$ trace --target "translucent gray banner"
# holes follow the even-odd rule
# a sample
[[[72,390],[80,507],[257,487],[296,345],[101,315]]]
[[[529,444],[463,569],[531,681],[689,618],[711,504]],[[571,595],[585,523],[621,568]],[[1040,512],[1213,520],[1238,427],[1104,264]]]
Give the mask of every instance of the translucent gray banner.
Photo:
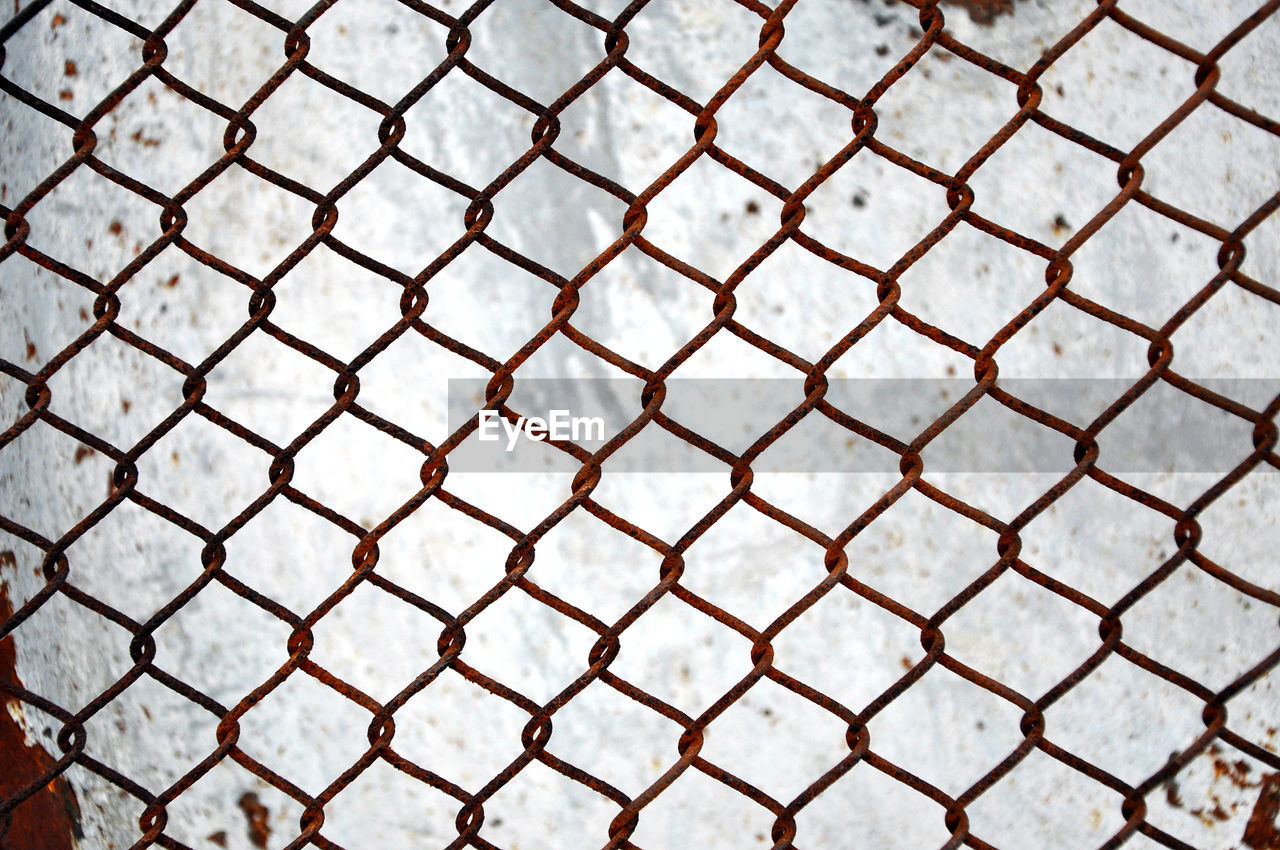
[[[582,464],[546,439],[569,442],[594,453],[643,414],[642,381],[622,379],[518,379],[507,406],[515,417],[505,418],[485,407],[485,380],[449,380],[449,426],[452,433],[474,419],[479,427],[449,455],[450,470],[473,472],[574,472]],[[1098,466],[1111,472],[1228,472],[1253,452],[1253,424],[1160,381],[1098,434]],[[935,472],[1066,472],[1074,466],[1075,440],[986,396],[982,398],[921,449],[926,470]],[[662,415],[738,457],[805,402],[804,381],[799,379],[671,379],[665,385]],[[975,387],[972,379],[852,379],[831,381],[823,399],[836,410],[904,445],[909,445]],[[861,435],[814,408],[750,463],[755,472],[892,472],[899,469],[900,453]],[[1136,379],[1011,379],[998,382],[1001,390],[1083,430],[1135,384]],[[724,472],[728,463],[650,421],[604,463],[605,472]],[[1197,384],[1258,411],[1280,394],[1280,379],[1206,379]]]

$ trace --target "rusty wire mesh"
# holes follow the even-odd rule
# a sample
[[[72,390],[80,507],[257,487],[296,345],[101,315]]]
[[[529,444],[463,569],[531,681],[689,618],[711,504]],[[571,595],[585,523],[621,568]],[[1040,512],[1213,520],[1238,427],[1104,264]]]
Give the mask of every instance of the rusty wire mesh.
[[[945,16],[964,13],[929,0],[905,0],[920,13],[916,44],[869,91],[846,91],[789,65],[777,53],[794,0],[771,7],[756,0],[737,1],[760,20],[758,51],[702,103],[629,60],[627,26],[647,5],[636,0],[611,20],[568,0],[550,0],[561,12],[596,30],[608,53],[602,62],[547,104],[468,59],[472,25],[495,1],[481,0],[457,15],[420,0],[399,3],[448,29],[448,56],[397,103],[385,102],[309,64],[309,28],[338,2],[325,0],[294,22],[250,0],[231,2],[279,33],[285,61],[243,105],[222,103],[169,71],[166,39],[197,4],[183,1],[153,30],[92,0],[71,0],[77,8],[144,42],[137,70],[80,118],[10,80],[14,56],[1,54],[0,90],[66,128],[75,151],[25,197],[6,199],[3,263],[19,255],[94,296],[92,314],[66,347],[34,365],[0,360],[0,371],[24,386],[26,410],[2,433],[0,451],[32,429],[54,428],[114,463],[108,496],[55,539],[2,515],[0,529],[42,552],[43,588],[6,613],[0,637],[21,636],[23,623],[59,595],[129,633],[132,668],[76,711],[23,687],[15,675],[0,681],[6,697],[56,720],[57,759],[12,761],[0,815],[10,846],[64,846],[37,833],[61,828],[68,806],[57,780],[74,765],[95,774],[144,806],[133,846],[187,846],[173,836],[169,807],[218,764],[230,759],[304,807],[288,846],[338,847],[324,832],[340,793],[378,761],[450,796],[457,803],[455,847],[496,847],[484,834],[487,801],[535,761],[614,803],[617,810],[599,846],[627,847],[648,806],[685,772],[700,772],[771,814],[773,847],[806,846],[796,815],[852,769],[877,771],[941,807],[951,847],[993,848],[995,840],[972,829],[967,809],[1037,750],[1119,796],[1123,825],[1101,846],[1114,848],[1141,836],[1162,847],[1191,846],[1147,820],[1148,800],[1202,754],[1225,747],[1280,772],[1280,759],[1265,741],[1232,727],[1230,701],[1280,664],[1280,647],[1257,647],[1256,665],[1213,688],[1126,644],[1121,622],[1126,613],[1186,564],[1276,613],[1280,596],[1199,552],[1201,513],[1255,470],[1276,466],[1278,396],[1260,410],[1212,391],[1173,370],[1171,336],[1217,293],[1230,286],[1278,304],[1280,292],[1241,271],[1245,239],[1280,207],[1276,194],[1240,221],[1214,223],[1166,202],[1144,188],[1143,157],[1198,110],[1219,110],[1277,137],[1280,124],[1219,92],[1219,60],[1280,9],[1280,0],[1266,2],[1205,53],[1195,49],[1104,0],[1024,73],[957,41]],[[521,366],[556,335],[645,383],[643,411],[599,452],[561,441],[554,446],[580,463],[570,498],[528,532],[449,492],[449,453],[476,430],[474,419],[437,445],[361,405],[359,371],[404,335],[418,335],[477,364],[491,375],[484,406],[517,416],[507,405]],[[1193,93],[1129,151],[1117,148],[1041,112],[1041,77],[1067,51],[1107,20],[1195,66]],[[1026,695],[947,654],[943,624],[1000,577],[1012,571],[1097,618],[1100,643],[1090,657],[1044,694]],[[1203,732],[1174,752],[1162,768],[1133,784],[1053,741],[1044,712],[1116,656],[1161,679],[1202,703]],[[1112,605],[1038,571],[1022,557],[1021,530],[1085,478],[1174,522],[1176,551]],[[1149,370],[1091,423],[1069,423],[1007,392],[998,379],[994,355],[1054,302],[1147,340]],[[1098,435],[1157,384],[1170,386],[1250,424],[1254,440],[1248,456],[1184,509],[1111,474],[1099,464]],[[879,753],[867,725],[939,665],[1021,711],[1021,743],[963,792],[954,796]],[[1116,312],[1072,290],[1072,256],[1128,205],[1138,205],[1218,243],[1218,272],[1158,328]],[[1076,466],[1006,523],[927,481],[921,451],[983,397],[1074,441]],[[1115,197],[1057,249],[976,214],[970,179],[1023,127],[1032,123],[1115,164]],[[847,545],[911,490],[999,536],[989,569],[935,611],[918,611],[851,575]],[[833,537],[753,492],[753,460],[812,412],[899,455],[901,479]],[[759,631],[681,584],[685,551],[739,502],[821,547],[827,572],[766,628]],[[908,440],[881,431],[825,400],[830,366],[881,323],[896,323],[971,360],[975,383],[945,413]],[[899,278],[955,228],[969,226],[1044,262],[1044,290],[981,347],[927,323],[901,306]],[[925,654],[870,704],[848,705],[775,667],[772,640],[828,594],[855,594],[917,629]],[[942,173],[877,138],[877,104],[932,49],[1017,86],[1018,111],[954,173]],[[706,727],[765,678],[840,719],[848,748],[795,799],[778,799],[701,755]],[[803,403],[738,456],[663,413],[665,379],[717,334],[731,334],[794,370],[806,393]],[[944,190],[950,211],[927,236],[885,269],[845,254],[805,233],[806,198],[864,150]],[[642,367],[573,326],[581,291],[629,246],[714,294],[714,311],[703,329],[657,370]],[[638,195],[557,150],[561,114],[610,72],[619,72],[687,113],[693,132],[689,150]],[[723,281],[670,255],[646,239],[647,205],[704,157],[738,174],[783,204],[777,230]],[[155,632],[213,582],[288,625],[288,662],[233,704],[222,704],[156,661]],[[750,640],[753,669],[700,715],[692,716],[610,671],[630,626],[658,601],[672,597]],[[717,147],[716,112],[764,65],[848,111],[848,144],[797,187],[789,187]],[[469,789],[396,751],[396,712],[449,669],[527,713],[522,753],[481,787]],[[867,316],[850,316],[844,337],[812,362],[735,321],[735,288],[788,240],[873,287],[880,306]],[[731,492],[672,544],[592,500],[606,461],[650,422],[731,467]],[[127,502],[200,539],[202,575],[145,620],[136,620],[77,586],[77,567],[67,549]],[[308,676],[368,712],[367,749],[323,790],[312,795],[237,746],[243,716],[292,676]],[[326,193],[298,182],[254,160],[254,113],[294,75],[302,75],[380,116],[377,150]],[[567,278],[486,233],[504,188],[540,159],[620,200],[627,209],[612,245]],[[408,275],[334,237],[339,200],[389,158],[464,200],[466,233],[415,275]],[[390,700],[379,701],[310,658],[313,628],[361,584],[373,585],[438,621],[434,662]],[[528,149],[488,184],[475,187],[404,152],[405,113],[446,76],[463,75],[536,117]],[[378,573],[380,539],[432,499],[509,537],[504,577],[457,616]],[[449,337],[423,319],[435,276],[474,244],[558,289],[549,321],[505,362]],[[225,122],[224,156],[170,196],[95,157],[100,122],[130,94],[151,78]],[[293,611],[224,571],[227,541],[275,500],[289,500],[350,536],[351,575],[312,611]],[[400,319],[353,359],[339,358],[273,324],[274,285],[321,244],[400,289]],[[171,246],[242,285],[249,318],[202,362],[190,362],[117,323],[128,283]],[[181,404],[132,445],[117,445],[53,411],[49,379],[104,334],[183,375]],[[33,246],[29,216],[64,180],[84,168],[162,208],[161,232],[105,283]],[[180,423],[197,416],[272,457],[266,487],[225,526],[207,527],[149,494],[138,460]],[[167,787],[152,787],[89,755],[85,724],[144,676],[217,718],[217,746]],[[631,795],[555,754],[554,715],[597,680],[682,727],[676,760],[642,793]],[[293,486],[294,456],[342,417],[354,417],[421,455],[420,491],[370,528]],[[506,594],[524,594],[598,635],[576,681],[542,704],[467,663],[467,625]],[[250,335],[260,330],[332,373],[332,404],[313,424],[282,446],[206,402],[207,375]],[[533,564],[538,541],[573,512],[587,512],[657,553],[662,565],[650,592],[612,623],[541,588]],[[232,168],[241,168],[314,206],[312,233],[265,275],[257,276],[187,241],[185,205]],[[22,8],[0,32],[5,43],[50,5],[44,0]],[[1264,817],[1250,823],[1249,847],[1280,846]],[[258,805],[248,796],[240,802],[252,829]],[[31,498],[42,499],[41,481],[26,481]]]

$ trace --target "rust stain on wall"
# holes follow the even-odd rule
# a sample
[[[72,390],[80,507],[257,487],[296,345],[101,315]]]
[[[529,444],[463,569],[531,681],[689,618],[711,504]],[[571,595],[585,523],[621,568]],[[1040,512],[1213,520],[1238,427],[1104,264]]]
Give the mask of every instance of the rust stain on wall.
[[[1242,840],[1245,846],[1257,850],[1280,850],[1280,802],[1280,774],[1270,774],[1263,779],[1262,786],[1257,803],[1249,820]]]
[[[996,17],[1006,13],[1012,13],[1014,9],[1014,0],[943,0],[948,5],[960,6],[968,11],[971,20],[981,24],[990,25]]]
[[[248,827],[248,836],[255,847],[262,848],[267,847],[270,834],[269,819],[269,811],[260,801],[256,793],[246,792],[239,799],[238,804],[245,815]]]
[[[82,837],[78,802],[70,783],[61,775],[14,808],[9,828],[0,836],[0,850],[74,850],[76,839]],[[8,801],[30,782],[53,767],[55,760],[41,746],[28,745],[23,729],[10,711],[21,704],[5,696],[4,710],[0,712],[0,766],[0,801]],[[13,636],[0,639],[0,682],[16,686],[22,685],[16,671],[16,651]],[[6,584],[0,580],[0,622],[14,614]]]

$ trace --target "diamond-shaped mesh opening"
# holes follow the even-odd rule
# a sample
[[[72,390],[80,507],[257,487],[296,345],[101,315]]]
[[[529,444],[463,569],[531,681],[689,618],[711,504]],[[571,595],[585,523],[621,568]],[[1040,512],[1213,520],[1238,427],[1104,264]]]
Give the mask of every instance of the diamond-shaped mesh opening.
[[[516,0],[486,8],[471,25],[474,42],[467,59],[480,68],[539,103],[550,104],[604,58],[604,50],[598,33],[585,23],[545,0]],[[547,61],[553,55],[556,61]]]
[[[521,734],[530,716],[506,700],[463,678],[452,670],[445,670],[409,700],[397,713],[397,730],[392,746],[401,757],[474,795],[522,754]]]
[[[1012,379],[1116,379],[1115,390],[1105,403],[1110,403],[1150,368],[1146,358],[1150,342],[1126,329],[1104,322],[1085,312],[1055,301],[1027,325],[1026,331],[1002,349],[1000,361],[1002,373]],[[1104,408],[1076,407],[1075,414],[1086,414],[1083,419],[1065,412],[1073,408],[1068,404],[1058,409],[1056,403],[1048,410],[1071,421],[1086,424]],[[1047,401],[1053,397],[1047,391],[1044,395]]]
[[[948,654],[1034,700],[1067,677],[1089,658],[1099,647],[1096,617],[1070,601],[1056,596],[1040,585],[1012,573],[1005,573],[944,623]],[[1037,652],[1033,658],[1024,652],[1024,646],[994,639],[1001,628],[1012,628],[1022,635],[1026,645],[1053,645],[1054,652]]]
[[[256,331],[243,339],[209,375],[206,399],[209,405],[226,416],[281,446],[287,445],[332,406],[334,374],[304,354],[262,331]],[[255,365],[269,358],[277,367],[264,375],[255,369]],[[261,396],[272,400],[269,405],[260,406],[253,402]]]
[[[368,747],[363,735],[371,716],[359,706],[302,672],[294,672],[239,719],[240,733],[237,746],[249,756],[313,795],[324,789],[361,756]],[[280,741],[275,731],[281,728],[290,728],[292,732],[287,741]],[[342,741],[342,747],[327,746],[326,741]]]
[[[750,672],[750,645],[744,637],[673,597],[667,596],[650,608],[629,628],[616,664],[616,674],[694,718],[708,708]]]
[[[1016,86],[1002,77],[988,73],[983,68],[940,47],[934,47],[922,57],[914,70],[888,91],[879,103],[878,112],[883,123],[877,134],[896,149],[920,161],[948,172],[955,172],[975,155],[1017,110]]]
[[[498,680],[536,703],[544,704],[556,696],[581,675],[587,666],[586,659],[596,636],[589,629],[572,622],[565,622],[562,615],[524,593],[512,590],[490,604],[467,627],[467,644],[461,659],[488,677]],[[508,649],[512,644],[524,640],[534,649],[526,656],[513,655]]]
[[[181,696],[149,676],[142,676],[105,706],[86,726],[89,752],[116,770],[130,776],[152,793],[159,794],[181,780],[190,767],[205,758],[217,748],[218,741],[216,732],[219,718],[204,707]],[[164,746],[141,748],[121,745],[130,738],[141,734],[164,742]]]
[[[953,796],[959,796],[996,766],[1023,741],[1018,722],[1022,713],[1015,705],[941,666],[934,666],[914,685],[873,718],[868,726],[873,750],[893,764]],[[967,734],[963,742],[949,743],[949,729],[960,728],[961,721],[978,734]]]
[[[349,415],[344,415],[330,425],[298,455],[295,482],[300,490],[328,504],[366,528],[371,528],[419,492],[421,483],[418,473],[423,457],[419,450],[379,432]],[[344,497],[344,484],[349,473],[343,466],[354,463],[379,480],[381,497],[374,503]]]
[[[530,134],[536,116],[455,68],[436,81],[404,115],[407,127],[403,148],[405,152],[477,189],[483,188],[531,148]]]
[[[296,194],[257,176],[237,164],[222,172],[186,205],[189,219],[182,236],[199,250],[211,252],[231,266],[261,278],[273,270],[313,233],[311,221],[315,206]],[[262,211],[250,232],[233,234],[218,223],[242,204],[249,204]]]
[[[724,281],[762,244],[777,230],[781,206],[779,201],[709,158],[703,156],[658,195],[648,207],[649,219],[643,235],[657,248],[681,261],[691,264],[717,280]],[[702,239],[701,234],[717,232],[737,234],[731,238],[726,235]],[[733,222],[730,228],[722,228],[725,222]]]
[[[31,227],[30,244],[32,248],[84,272],[102,282],[108,281],[160,234],[159,224],[160,208],[103,177],[85,166],[80,166],[61,181],[26,215]],[[73,234],[65,233],[65,219],[83,217],[84,221]]]
[[[22,88],[47,102],[81,119],[117,86],[124,82],[128,72],[123,70],[131,60],[136,63],[142,44],[134,35],[99,16],[68,2],[56,2],[37,12],[30,25],[22,28],[6,41],[5,76]],[[79,73],[80,67],[103,70],[111,69],[110,73]]]
[[[805,89],[771,68],[765,67],[749,77],[717,113],[718,131],[716,145],[732,156],[791,189],[798,188],[823,164],[845,147],[852,137],[848,110],[836,101]],[[786,121],[786,133],[765,135],[757,133],[758,126]]]
[[[95,152],[104,162],[132,177],[146,183],[171,196],[182,190],[223,156],[222,134],[226,126],[225,119],[187,99],[155,78],[151,76],[133,90],[113,111],[111,131],[100,140]]]
[[[1034,123],[1028,123],[1022,127],[984,163],[970,181],[975,197],[973,208],[977,213],[1002,226],[1027,235],[1051,246],[1061,246],[1117,194],[1116,165],[1090,150],[1072,143]]]
[[[1169,755],[1191,744],[1204,728],[1200,715],[1201,704],[1191,694],[1119,657],[1112,656],[1086,679],[1066,694],[1046,712],[1046,737],[1077,756],[1128,781],[1138,780],[1163,766]],[[1100,704],[1116,719],[1110,725],[1117,731],[1114,739],[1105,745],[1091,732]]]
[[[555,147],[580,164],[634,192],[640,192],[689,149],[695,117],[679,106],[615,69],[570,104],[560,116],[562,128]],[[613,130],[620,125],[626,129],[620,134]]]
[[[1105,21],[1090,32],[1053,65],[1043,78],[1045,113],[1122,150],[1129,150],[1149,134],[1194,91],[1194,69],[1190,63],[1112,21]],[[1131,99],[1124,96],[1126,88],[1141,69],[1169,80],[1169,84],[1141,99]],[[1109,62],[1111,72],[1092,85],[1080,86],[1081,68],[1105,66]],[[1122,109],[1127,110],[1123,118],[1117,112]]]
[[[251,115],[257,132],[249,155],[253,160],[288,177],[326,192],[362,164],[378,147],[377,132],[380,118],[378,114],[327,87],[299,74],[290,77]],[[358,144],[335,146],[330,141],[343,132],[354,132],[362,141]]]
[[[552,741],[547,747],[553,755],[602,779],[628,795],[636,796],[657,780],[678,758],[677,744],[683,729],[669,718],[639,703],[603,682],[594,682],[557,713]]]
[[[385,160],[342,197],[338,204],[339,220],[333,235],[350,248],[410,276],[418,274],[456,243],[466,230],[463,219],[467,201],[464,197],[419,175],[393,160]]]
[[[627,58],[646,73],[656,76],[678,91],[700,103],[705,103],[738,68],[752,56],[758,42],[761,20],[745,7],[729,2],[718,2],[700,14],[697,9],[667,0],[646,5],[628,29],[633,44]],[[705,71],[695,72],[685,61],[688,54],[707,49],[708,59]]]
[[[183,375],[165,364],[109,335],[102,335],[84,348],[50,379],[48,385],[53,397],[50,409],[81,427],[97,434],[115,446],[128,449],[158,425],[181,404]]]
[[[164,671],[185,670],[197,658],[204,659],[199,675],[186,675],[183,682],[196,691],[228,708],[235,705],[271,678],[288,659],[285,645],[291,629],[274,616],[215,580],[201,589],[155,631],[156,652],[155,664]],[[228,639],[238,623],[251,623],[256,632],[271,636],[270,643],[248,645]]]
[[[989,569],[998,559],[996,534],[911,490],[901,497],[863,533],[857,536],[848,549],[851,576],[924,616],[929,616]]]
[[[115,507],[106,517],[76,541],[68,551],[68,557],[76,568],[76,582],[82,589],[138,622],[145,622],[200,576],[202,571],[201,554],[204,544],[201,539],[132,502],[123,502]],[[125,584],[118,580],[117,565],[125,565],[128,572],[138,577],[138,581]]]
[[[536,564],[525,577],[541,588],[611,625],[644,597],[659,580],[661,555],[636,540],[616,531],[585,512],[573,512],[537,545]],[[512,550],[511,542],[507,541],[494,566]]]
[[[780,686],[766,680],[756,684],[708,727],[707,742],[702,751],[703,758],[731,771],[778,801],[789,802],[818,781],[842,759],[847,724],[838,717]],[[750,751],[745,751],[734,743],[744,738],[757,742]]]
[[[187,416],[150,448],[138,462],[138,489],[149,497],[160,501],[207,528],[216,529],[239,515],[267,488],[270,456],[201,416]]]
[[[121,302],[118,325],[190,364],[200,364],[246,323],[251,291],[236,281],[200,263],[178,248],[171,246],[162,251],[121,290]]]
[[[445,41],[448,32],[442,23],[397,0],[345,0],[327,9],[307,30],[312,41],[307,60],[324,72],[393,106],[433,71],[446,57]],[[353,52],[349,46],[354,38],[368,44],[368,49]]]
[[[1149,165],[1153,193],[1162,200],[1221,226],[1229,226],[1244,219],[1269,200],[1280,187],[1280,180],[1273,170],[1258,169],[1254,163],[1274,162],[1280,142],[1273,134],[1220,109],[1196,109],[1150,152]],[[1173,178],[1174,169],[1180,169],[1193,148],[1214,152],[1200,159],[1201,164],[1187,180]]]
[[[449,795],[379,759],[374,761],[335,797],[331,814],[327,812],[322,834],[343,846],[358,846],[361,841],[392,843],[437,842],[444,846],[458,835],[453,825],[460,803]],[[385,815],[371,816],[388,808]]]
[[[712,294],[692,280],[665,266],[634,247],[629,247],[595,277],[583,292],[582,303],[573,315],[573,326],[597,340],[614,352],[646,368],[657,369],[701,330],[712,317]],[[674,302],[680,309],[669,309]]]
[[[619,235],[625,207],[622,202],[605,191],[542,159],[538,159],[526,168],[495,197],[495,216],[487,234],[503,245],[522,254],[526,259],[567,278],[575,276]],[[572,218],[577,238],[567,242],[544,239],[546,223],[562,217]]]
[[[333,252],[323,248],[317,248],[296,265],[274,289],[278,301],[271,315],[271,321],[291,334],[345,361],[357,355],[395,324],[401,317],[398,306],[404,291],[396,282],[349,262]]]
[[[13,523],[51,540],[57,540],[70,530],[81,517],[100,505],[111,489],[114,465],[108,459],[61,432],[38,422],[17,436],[6,448],[5,463],[0,469],[0,478],[6,485],[0,503],[0,512]],[[56,478],[68,481],[71,497],[51,506],[23,496],[18,487],[23,482]]]
[[[580,848],[597,847],[607,840],[608,827],[616,812],[616,804],[603,795],[554,771],[540,762],[534,762],[521,771],[485,804],[485,821],[481,835],[499,846],[526,846],[537,848]]]
[[[1276,627],[1276,618],[1251,595],[1242,592],[1187,563],[1139,602],[1125,615],[1126,643],[1155,660],[1216,690],[1226,687],[1260,661],[1263,643]],[[1221,616],[1224,611],[1233,613],[1228,619]]]
[[[333,609],[313,630],[315,645],[311,658],[329,673],[377,700],[388,702],[437,660],[434,641],[441,628],[440,623],[429,613],[410,605],[397,605],[393,613],[381,614],[389,599],[385,591],[366,582],[339,599],[326,598],[324,607]],[[383,640],[394,641],[405,648],[391,663],[377,663],[366,656],[361,647],[379,636]],[[367,625],[374,617],[379,626],[374,630]]]
[[[696,542],[685,557],[686,570],[681,584],[705,600],[762,630],[817,584],[826,574],[823,564],[824,550],[745,505],[737,505]],[[776,566],[782,560],[792,565],[787,571],[778,571]],[[743,547],[742,540],[759,541],[751,547]]]
[[[732,841],[733,846],[767,848],[774,818],[770,811],[744,795],[700,771],[691,768],[684,771],[655,801],[645,808],[632,840],[639,846],[672,850],[692,844],[709,845],[719,841]],[[698,817],[697,811],[715,810],[722,813],[718,824],[714,825]]]
[[[1122,797],[1112,789],[1093,781],[1040,751],[1033,751],[992,792],[983,795],[973,807],[970,828],[974,835],[997,846],[1018,846],[1023,843],[1058,841],[1070,842],[1066,846],[1088,846],[1101,845],[1124,825],[1121,809]],[[1015,819],[1004,817],[1000,812],[1006,807],[1015,807],[1022,816]],[[1027,817],[1033,812],[1040,817]]]

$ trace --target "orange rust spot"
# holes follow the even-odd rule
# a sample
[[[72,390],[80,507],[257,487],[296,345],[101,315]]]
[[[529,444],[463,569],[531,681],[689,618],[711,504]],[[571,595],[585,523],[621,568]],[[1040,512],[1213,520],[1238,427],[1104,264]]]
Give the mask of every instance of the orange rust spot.
[[[109,232],[113,235],[120,235],[123,231],[123,225],[117,220],[113,220],[108,228]]]
[[[967,10],[972,21],[980,24],[989,26],[993,24],[995,18],[1007,13],[1012,14],[1014,10],[1014,0],[942,0],[948,5],[958,6]]]
[[[248,835],[252,843],[259,848],[266,848],[270,834],[269,819],[269,811],[260,801],[256,793],[246,792],[238,799],[238,805],[244,813],[248,824]]]
[[[76,63],[71,60],[66,60],[64,66],[64,72],[66,76],[73,77],[77,75],[78,71]]]
[[[174,274],[166,281],[162,284],[168,288],[172,288],[176,287],[179,282],[180,278],[178,274]]]
[[[146,147],[158,147],[162,143],[160,139],[144,136],[141,128],[130,135],[130,139],[136,143]]]
[[[60,773],[13,809],[11,822],[6,832],[0,835],[0,846],[36,850],[73,850],[75,839],[83,838],[78,801],[70,785]],[[6,767],[0,773],[0,799],[14,798],[34,780],[53,769],[56,761],[40,746],[27,744],[23,730],[8,710],[0,711],[0,763]],[[23,686],[16,672],[16,652],[13,635],[0,639],[0,680],[13,687]],[[6,583],[0,582],[0,622],[14,614]]]
[[[1212,759],[1216,780],[1226,778],[1238,788],[1245,788],[1258,787],[1258,783],[1249,781],[1248,775],[1251,769],[1249,764],[1244,759],[1232,762],[1216,757]]]
[[[55,29],[62,25],[66,24],[68,22],[67,18],[60,13],[56,13],[50,22],[51,29]]]
[[[59,92],[59,99],[64,101],[68,101],[74,98],[73,92],[69,89],[64,89]]]
[[[91,447],[84,445],[79,445],[74,454],[74,461],[77,465],[81,463],[87,458],[93,455],[96,452]]]
[[[1277,822],[1280,817],[1280,774],[1269,774],[1262,779],[1259,797],[1246,827],[1242,840],[1244,845],[1255,850],[1280,850],[1280,826]]]

